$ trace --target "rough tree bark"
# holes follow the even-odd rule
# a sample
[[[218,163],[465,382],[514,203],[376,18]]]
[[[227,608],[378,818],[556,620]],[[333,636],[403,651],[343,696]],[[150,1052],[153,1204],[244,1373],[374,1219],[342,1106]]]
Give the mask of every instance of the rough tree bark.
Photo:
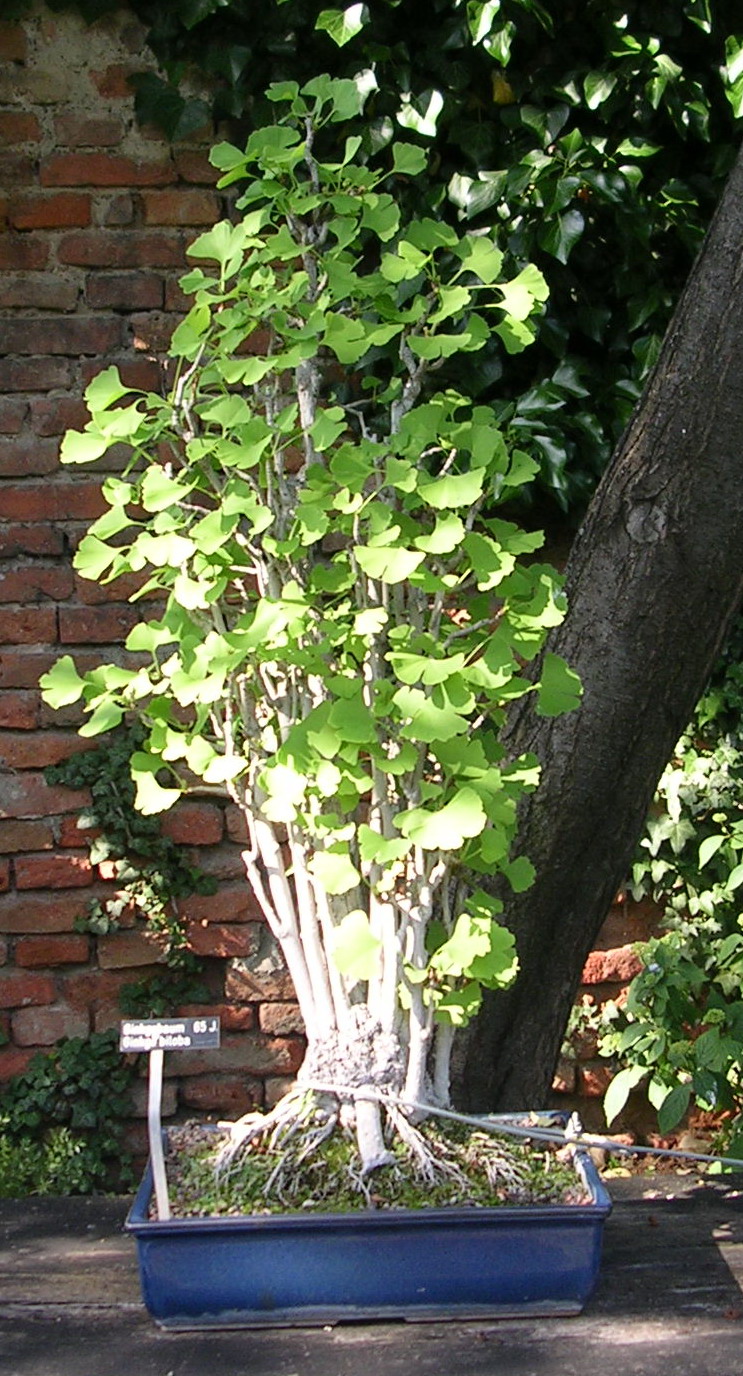
[[[542,783],[524,807],[519,846],[536,864],[538,879],[527,893],[508,899],[505,919],[517,937],[522,972],[511,992],[490,997],[470,1034],[458,1099],[470,1109],[535,1107],[546,1103],[564,1029],[584,963],[614,894],[624,879],[658,778],[700,694],[740,602],[743,585],[743,157],[741,153],[670,326],[657,367],[578,534],[567,568],[568,615],[547,646],[564,657],[583,679],[584,697],[580,710],[558,719],[538,719],[530,705],[519,705],[508,726],[508,753],[533,750],[543,763]]]

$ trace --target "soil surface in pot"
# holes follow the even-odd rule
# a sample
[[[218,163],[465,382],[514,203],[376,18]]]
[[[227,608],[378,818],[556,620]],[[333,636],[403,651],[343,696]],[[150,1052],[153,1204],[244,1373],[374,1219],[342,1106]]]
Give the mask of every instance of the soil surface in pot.
[[[166,1164],[172,1214],[178,1217],[319,1211],[325,1213],[359,1210],[428,1207],[492,1207],[500,1205],[579,1204],[590,1202],[568,1155],[537,1143],[515,1141],[490,1133],[426,1122],[417,1128],[425,1143],[425,1152],[396,1138],[389,1142],[394,1161],[362,1177],[354,1135],[340,1127],[319,1144],[307,1139],[254,1140],[227,1164],[219,1158],[229,1139],[229,1128],[192,1122],[168,1129]]]

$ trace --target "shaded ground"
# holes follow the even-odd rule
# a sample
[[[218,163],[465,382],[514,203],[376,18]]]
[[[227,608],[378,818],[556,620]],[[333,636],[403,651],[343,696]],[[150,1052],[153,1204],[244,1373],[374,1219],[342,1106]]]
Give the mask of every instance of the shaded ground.
[[[0,1201],[0,1369],[5,1376],[497,1376],[646,1376],[672,1369],[674,1376],[738,1376],[743,1354],[743,1176],[714,1180],[669,1175],[610,1181],[615,1208],[606,1226],[603,1271],[596,1294],[580,1318],[457,1323],[352,1325],[329,1328],[166,1334],[157,1329],[141,1306],[133,1241],[119,1233],[127,1201],[98,1199]]]

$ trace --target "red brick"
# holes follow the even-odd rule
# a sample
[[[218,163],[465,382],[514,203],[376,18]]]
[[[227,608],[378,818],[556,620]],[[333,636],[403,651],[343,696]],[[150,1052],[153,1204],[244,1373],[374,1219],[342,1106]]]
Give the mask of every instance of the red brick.
[[[109,508],[101,494],[99,482],[74,480],[54,483],[34,483],[4,484],[0,490],[0,502],[5,518],[14,521],[44,521],[93,520]]]
[[[46,893],[36,892],[25,894],[11,893],[0,897],[0,932],[8,934],[45,934],[59,932],[74,932],[76,920],[85,912],[91,894],[76,891],[72,892]]]
[[[233,926],[223,923],[209,923],[203,922],[188,924],[188,941],[190,949],[197,955],[223,958],[238,957],[247,957],[253,954],[256,948],[255,928],[258,924],[241,924]]]
[[[0,644],[46,644],[56,639],[56,611],[52,608],[24,608],[17,610],[0,610]]]
[[[229,839],[238,844],[244,846],[248,845],[249,839],[246,821],[244,815],[236,805],[230,804],[226,810],[226,820],[227,832]]]
[[[14,1013],[11,1021],[13,1038],[19,1046],[51,1046],[63,1038],[76,1037],[87,1037],[90,1029],[88,1016],[84,1013],[64,1006],[57,1006],[40,1009],[26,1008]]]
[[[59,650],[52,648],[41,650],[30,647],[20,647],[13,651],[9,651],[0,657],[0,687],[13,688],[36,687],[42,674],[48,671],[59,657]],[[79,649],[75,654],[75,661],[81,674],[98,667],[100,663],[100,653],[93,650]],[[115,646],[108,652],[112,662],[121,663],[126,659],[127,663],[137,663],[142,661],[142,656],[127,656],[119,647]]]
[[[0,21],[0,59],[7,62],[25,62],[27,55],[27,39],[23,27],[19,24],[4,21]]]
[[[180,1087],[179,1100],[185,1105],[202,1113],[217,1113],[231,1120],[260,1107],[262,1103],[262,1083],[255,1079],[249,1080],[243,1076],[222,1076],[210,1074],[186,1079]]]
[[[89,938],[84,935],[32,936],[19,938],[15,945],[14,962],[22,968],[49,968],[67,964],[85,964],[89,957]]]
[[[109,197],[99,210],[99,223],[106,227],[112,227],[133,224],[136,218],[136,212],[134,198],[131,194],[120,193]]]
[[[125,356],[118,358],[114,357],[108,360],[108,364],[116,366],[125,386],[146,391],[160,391],[162,387],[163,375],[160,363],[154,360]],[[81,376],[83,385],[87,385],[101,370],[100,363],[84,359],[81,365]]]
[[[270,1074],[284,1075],[296,1073],[302,1062],[304,1054],[304,1041],[298,1037],[290,1038],[267,1037],[258,1033],[248,1032],[224,1037],[220,1049],[213,1052],[208,1051],[179,1053],[175,1073],[185,1076],[205,1074],[212,1072],[236,1072],[259,1076]]]
[[[159,276],[132,272],[119,274],[97,273],[86,278],[86,298],[88,305],[95,309],[109,308],[130,311],[140,309],[157,309],[163,305],[163,282]]]
[[[0,728],[7,730],[32,731],[39,725],[39,697],[37,693],[26,691],[0,691]]]
[[[70,428],[82,429],[89,417],[87,406],[82,397],[41,397],[32,399],[30,408],[32,428],[36,434],[43,437],[60,435]]]
[[[59,444],[53,441],[29,438],[0,439],[0,476],[39,476],[56,471],[59,465]],[[29,596],[20,599],[6,598],[2,600],[34,600]]]
[[[137,608],[124,605],[103,606],[95,607],[59,607],[59,637],[61,645],[80,644],[113,644],[123,640],[132,628],[140,619],[140,613]]]
[[[0,1082],[6,1083],[25,1071],[36,1053],[32,1050],[21,1049],[14,1047],[0,1047]]]
[[[69,311],[75,308],[78,297],[78,287],[76,283],[61,278],[50,273],[33,273],[28,275],[6,274],[0,281],[0,306],[7,308],[33,308],[43,310],[58,310]]]
[[[11,226],[19,230],[72,227],[85,227],[91,223],[91,196],[86,194],[64,193],[47,195],[41,194],[31,194],[11,199],[9,210],[9,218]]]
[[[294,1002],[263,1003],[259,1009],[259,1025],[262,1032],[275,1035],[304,1034],[304,1025],[298,1005]]]
[[[577,1086],[577,1070],[574,1062],[567,1057],[561,1056],[558,1062],[551,1086],[553,1092],[557,1094],[574,1094]]]
[[[0,853],[9,854],[20,852],[38,851],[52,848],[54,841],[52,826],[46,821],[0,821]]]
[[[131,268],[186,267],[185,244],[180,235],[132,230],[127,232],[108,230],[83,230],[64,235],[58,247],[58,258],[61,263],[82,267]],[[11,261],[8,266],[17,266]]]
[[[36,181],[36,163],[33,157],[26,154],[14,153],[0,154],[0,186],[13,190],[17,187],[34,185]],[[0,101],[2,101],[3,74],[0,69]]]
[[[144,966],[156,963],[161,959],[161,952],[154,938],[142,932],[119,932],[98,938],[98,958],[100,967],[106,970]]]
[[[82,354],[104,355],[118,347],[121,341],[121,326],[118,320],[92,316],[72,316],[67,318],[36,320],[29,318],[18,318],[7,321],[4,326],[4,346],[11,354],[45,354],[78,356]]]
[[[163,186],[173,181],[173,168],[168,161],[147,162],[140,160],[96,151],[79,153],[57,153],[42,161],[39,176],[41,187],[66,186],[119,186],[123,187],[144,186]]]
[[[7,963],[8,953],[8,942],[4,939],[0,939],[0,965],[3,965]],[[9,1027],[5,1021],[0,1021],[0,1028],[7,1034]]]
[[[61,600],[69,596],[72,591],[74,583],[72,571],[64,566],[54,565],[49,566],[38,563],[21,567],[0,575],[0,602],[36,602],[46,599]]]
[[[118,63],[110,65],[99,71],[92,71],[88,73],[89,77],[99,94],[109,99],[117,99],[131,101],[133,93],[129,78],[137,74],[142,68]]]
[[[65,854],[61,855],[34,855],[15,858],[15,877],[18,890],[53,888],[72,888],[89,887],[94,881],[95,876],[93,868],[87,855],[79,854]]]
[[[593,951],[589,956],[584,967],[581,979],[582,983],[591,985],[611,982],[626,983],[640,972],[641,963],[632,946],[628,945],[605,951]]]
[[[55,131],[58,145],[72,147],[88,147],[96,149],[119,144],[123,134],[122,120],[117,117],[89,117],[66,111],[55,116]]]
[[[219,218],[221,212],[220,199],[214,192],[203,190],[187,190],[175,188],[164,191],[143,191],[142,198],[145,225],[201,226],[214,224]]]
[[[269,1112],[290,1090],[294,1088],[295,1082],[292,1077],[282,1076],[275,1076],[264,1079],[264,1110]]]
[[[41,136],[41,127],[36,116],[32,114],[18,112],[4,111],[0,113],[0,142],[6,146],[38,141]]]
[[[109,605],[113,602],[122,603],[130,601],[135,593],[139,591],[147,580],[149,573],[145,570],[137,573],[120,575],[110,584],[99,584],[92,580],[86,580],[75,574],[75,599],[86,606]],[[157,597],[156,592],[150,592],[141,600],[148,602]],[[147,614],[154,614],[150,607]]]
[[[47,784],[43,774],[29,773],[5,778],[0,798],[0,818],[21,819],[43,818],[72,811],[78,811],[89,804],[89,795],[86,790],[79,790]]]
[[[254,963],[251,959],[238,959],[230,960],[225,980],[225,994],[228,1000],[239,1002],[288,1002],[295,996],[291,979],[286,968],[279,965]]]
[[[578,1078],[579,1092],[587,1097],[603,1097],[607,1090],[615,1072],[610,1065],[605,1062],[596,1062],[578,1066]]]
[[[28,411],[27,403],[23,398],[0,399],[0,434],[18,434],[24,425]]]
[[[0,557],[14,557],[25,554],[48,555],[62,553],[64,546],[62,532],[47,526],[13,524],[0,526]],[[0,678],[3,672],[0,668]]]
[[[72,368],[71,363],[55,358],[33,360],[21,359],[16,360],[0,359],[0,389],[7,392],[21,391],[41,392],[67,388],[72,384]],[[0,250],[4,241],[0,237]],[[9,513],[4,512],[6,519]]]
[[[10,886],[10,865],[9,861],[0,858],[0,893],[6,892]]]
[[[181,803],[173,812],[164,815],[162,829],[163,833],[178,844],[191,845],[211,845],[221,841],[223,833],[223,814],[221,809],[213,804],[192,802]]]
[[[144,1080],[134,1083],[131,1094],[132,1108],[133,1117],[146,1118],[148,1110],[148,1088]],[[174,1083],[166,1081],[163,1088],[161,1112],[163,1118],[169,1118],[175,1114],[177,1106],[177,1087]]]
[[[119,1002],[121,990],[124,985],[132,982],[131,970],[106,971],[88,968],[77,972],[59,973],[57,982],[61,998],[72,1007],[79,1009],[88,1009],[92,1017],[96,1030],[101,1030],[98,1024],[99,1017],[107,1017],[109,1013],[114,1013],[116,1022],[122,1017]]]
[[[193,895],[181,901],[180,907],[182,915],[189,921],[224,921],[229,923],[263,921],[263,915],[259,905],[247,881],[243,880],[240,884],[221,886],[219,893],[212,895]]]
[[[191,150],[183,150],[175,152],[175,165],[179,176],[184,182],[214,186],[220,175],[209,160],[208,154]]]
[[[213,1004],[208,1007],[209,1013],[219,1017],[221,1022],[222,1031],[240,1032],[254,1028],[256,1024],[256,1015],[254,1007],[246,1005]],[[200,1017],[204,1015],[204,1005],[194,1005],[181,1005],[178,1010],[180,1016],[193,1017]]]
[[[165,293],[164,306],[167,311],[184,312],[189,310],[193,303],[193,297],[186,294],[180,287],[178,278],[167,278],[165,285]]]
[[[82,742],[76,733],[47,730],[32,734],[28,731],[19,732],[5,731],[0,739],[0,760],[6,768],[23,770],[28,769],[36,769],[59,763],[84,748],[93,748],[95,741]]]
[[[50,977],[34,974],[4,973],[0,979],[0,1006],[7,1008],[20,1008],[33,1005],[40,1006],[53,1003],[56,996],[54,981]]]
[[[150,311],[132,315],[129,321],[133,336],[133,347],[139,351],[154,353],[161,353],[168,350],[173,333],[182,317],[161,312]]]
[[[39,238],[30,239],[18,233],[5,233],[0,236],[0,269],[12,271],[27,271],[40,270],[46,267],[49,259],[49,248],[47,242]]]
[[[93,827],[85,827],[81,825],[81,818],[77,815],[61,817],[58,827],[58,844],[65,848],[80,848],[82,844],[89,842],[100,834],[99,830]]]

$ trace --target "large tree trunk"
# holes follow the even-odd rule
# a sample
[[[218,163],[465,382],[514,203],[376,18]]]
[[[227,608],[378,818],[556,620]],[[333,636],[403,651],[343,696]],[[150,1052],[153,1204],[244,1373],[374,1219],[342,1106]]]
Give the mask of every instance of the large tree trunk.
[[[538,1107],[546,1102],[563,1032],[584,963],[615,892],[624,879],[658,778],[699,697],[743,592],[743,154],[738,160],[671,325],[656,370],[578,534],[567,569],[568,615],[547,647],[563,656],[583,679],[584,697],[579,710],[559,719],[538,719],[529,703],[519,704],[507,730],[509,754],[533,750],[542,761],[542,782],[523,810],[519,846],[536,864],[538,879],[527,893],[508,899],[505,919],[517,937],[521,972],[511,992],[490,996],[469,1038],[460,1100],[471,1109]]]

